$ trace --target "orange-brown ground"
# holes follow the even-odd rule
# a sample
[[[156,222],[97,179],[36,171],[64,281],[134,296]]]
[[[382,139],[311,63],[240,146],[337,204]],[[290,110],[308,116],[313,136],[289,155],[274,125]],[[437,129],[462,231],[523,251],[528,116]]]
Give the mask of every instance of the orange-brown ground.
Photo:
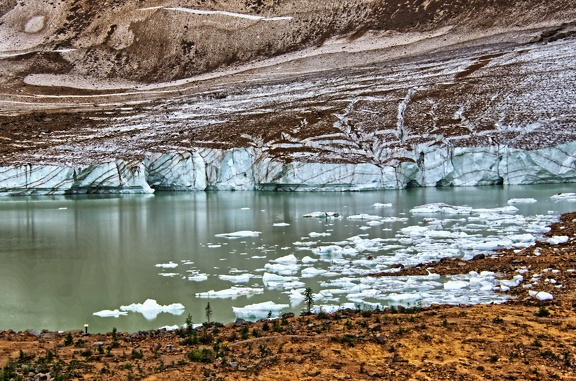
[[[231,324],[224,326],[209,325],[197,331],[197,345],[191,333],[155,331],[137,333],[97,334],[83,335],[81,331],[71,333],[72,344],[64,345],[69,333],[0,331],[0,360],[4,368],[0,380],[19,377],[23,379],[174,380],[361,380],[376,379],[413,380],[576,380],[576,272],[568,271],[576,268],[576,213],[568,213],[552,227],[550,234],[570,236],[567,243],[552,246],[542,243],[532,247],[516,252],[504,249],[497,257],[469,261],[445,260],[411,269],[404,269],[402,274],[415,274],[425,267],[441,274],[488,270],[511,274],[521,267],[527,268],[522,285],[510,291],[516,298],[504,305],[446,306],[379,311],[342,311],[338,313],[291,317],[268,322],[255,322],[242,327]],[[540,283],[533,288],[552,293],[555,300],[543,302],[529,296],[528,289],[522,288],[534,274],[542,274]]]

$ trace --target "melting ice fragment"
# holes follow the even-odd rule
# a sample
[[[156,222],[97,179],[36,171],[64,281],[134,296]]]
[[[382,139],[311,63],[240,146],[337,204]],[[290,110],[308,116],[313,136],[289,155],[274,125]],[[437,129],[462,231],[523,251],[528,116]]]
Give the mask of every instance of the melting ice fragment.
[[[272,260],[272,262],[281,263],[295,263],[298,261],[297,257],[293,254],[292,254],[277,258]]]
[[[104,310],[93,313],[93,315],[101,317],[113,317],[117,318],[120,316],[124,316],[128,314],[127,312],[124,312],[117,309],[113,310]]]
[[[277,304],[273,302],[269,301],[265,302],[244,306],[246,307],[232,307],[236,317],[246,319],[257,319],[266,318],[270,312],[271,312],[277,316],[282,310],[289,307],[289,304]]]
[[[536,199],[532,198],[514,198],[507,201],[507,203],[511,205],[514,204],[521,204],[536,203],[537,201]]]
[[[252,277],[251,274],[241,274],[237,275],[219,275],[220,280],[229,281],[233,283],[245,283],[249,282],[251,277]]]
[[[390,203],[374,203],[372,206],[375,208],[388,208],[392,207],[392,204]]]
[[[288,223],[274,223],[273,226],[276,227],[281,227],[290,226],[290,224]]]
[[[175,315],[180,315],[184,312],[185,308],[182,304],[178,303],[174,303],[169,305],[159,305],[156,300],[152,299],[148,299],[143,303],[134,303],[127,306],[121,306],[119,310],[126,311],[137,312],[142,314],[146,320],[154,320],[158,314],[165,312]]]
[[[382,218],[381,216],[365,214],[359,214],[357,215],[352,215],[347,217],[348,220],[359,220],[361,221],[366,220],[370,221],[371,220],[379,220]]]
[[[559,193],[550,197],[551,199],[557,202],[560,201],[576,201],[576,193]]]
[[[195,296],[202,298],[236,298],[240,296],[250,296],[256,294],[260,294],[264,292],[264,288],[239,287],[234,287],[234,286],[229,289],[226,289],[218,291],[211,290],[206,292],[196,293]]]
[[[176,263],[171,261],[167,263],[164,263],[156,264],[155,267],[164,268],[175,268],[179,265]]]
[[[214,236],[222,238],[233,239],[251,237],[257,237],[262,233],[258,231],[236,231],[238,232],[226,233],[217,234]]]
[[[471,214],[473,209],[467,206],[454,206],[443,203],[431,203],[419,206],[417,206],[409,211],[413,214]]]

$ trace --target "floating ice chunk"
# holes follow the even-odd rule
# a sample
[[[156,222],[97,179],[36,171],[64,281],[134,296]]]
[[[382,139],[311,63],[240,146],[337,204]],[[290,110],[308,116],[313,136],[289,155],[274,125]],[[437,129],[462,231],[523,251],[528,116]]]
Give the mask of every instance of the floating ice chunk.
[[[342,253],[342,247],[335,245],[329,245],[327,246],[320,246],[312,250],[314,253],[322,255],[337,255]]]
[[[351,293],[345,296],[351,301],[363,301],[363,299],[368,298],[373,298],[381,294],[381,291],[376,289],[368,289],[355,293]]]
[[[385,298],[387,299],[396,302],[410,302],[420,300],[422,299],[422,295],[418,293],[391,293]]]
[[[472,208],[465,206],[454,206],[443,203],[432,203],[415,207],[409,211],[413,214],[472,214]]]
[[[290,226],[290,224],[288,223],[274,223],[273,226],[276,227],[283,227]]]
[[[408,226],[410,227],[403,228],[402,227],[401,232],[405,235],[413,237],[418,236],[422,236],[428,231],[428,227],[416,226]]]
[[[210,244],[206,246],[209,248],[219,248],[223,246],[219,244],[218,244]]]
[[[171,262],[165,263],[156,264],[155,267],[164,268],[174,268],[178,267],[178,264],[174,262],[170,261]]]
[[[279,274],[280,275],[293,275],[300,269],[300,265],[291,263],[285,264],[281,263],[277,263],[271,264],[272,263],[267,263],[264,267],[267,271]]]
[[[383,224],[384,223],[380,220],[375,220],[373,221],[368,221],[366,224],[371,227],[374,226],[378,226]]]
[[[556,245],[558,244],[567,242],[569,239],[569,237],[567,236],[554,236],[549,238],[545,241],[551,245]]]
[[[468,233],[456,231],[440,230],[428,230],[424,232],[426,237],[428,237],[434,239],[454,239],[465,238],[469,237]]]
[[[319,233],[321,232],[311,232],[310,231],[309,236],[313,238],[320,237],[324,237],[331,236],[331,233],[325,232]]]
[[[365,214],[360,214],[356,215],[352,215],[347,217],[348,220],[379,220],[382,218],[381,216]]]
[[[166,277],[173,277],[178,276],[181,274],[177,273],[158,273],[158,275]]]
[[[469,282],[463,281],[453,280],[451,280],[444,283],[444,289],[447,290],[455,290],[465,288],[468,286],[469,286]]]
[[[252,275],[250,274],[241,274],[237,275],[219,275],[220,280],[229,281],[233,283],[245,283],[249,282]]]
[[[180,329],[180,326],[176,325],[171,325],[173,326],[163,326],[159,328],[159,330],[174,331]]]
[[[126,311],[137,312],[142,314],[146,320],[154,320],[158,314],[165,312],[175,315],[180,315],[184,312],[185,308],[182,304],[178,303],[174,303],[169,305],[159,305],[156,300],[152,299],[148,299],[143,303],[134,303],[127,306],[121,306],[119,310]]]
[[[282,283],[282,288],[286,290],[290,290],[304,287],[305,285],[306,284],[300,281],[288,281],[290,282],[286,282]]]
[[[265,272],[262,277],[262,279],[263,283],[267,286],[272,285],[276,285],[287,282],[297,281],[298,279],[297,277],[291,276],[284,276]]]
[[[234,299],[240,296],[250,296],[256,294],[262,294],[265,290],[262,288],[238,287],[233,286],[232,288],[217,291],[211,290],[206,292],[196,293],[195,296],[201,298],[232,298]]]
[[[301,246],[308,247],[313,246],[318,243],[316,242],[318,241],[299,241],[292,243],[296,246]]]
[[[287,304],[277,304],[273,302],[269,301],[267,302],[260,303],[244,306],[246,307],[232,307],[233,311],[238,318],[249,319],[257,319],[264,318],[268,316],[269,312],[275,313],[277,315],[284,309],[290,306]]]
[[[113,317],[117,318],[120,316],[124,316],[128,314],[127,312],[121,311],[117,309],[113,310],[104,310],[93,313],[93,315],[101,317]]]
[[[318,261],[318,260],[313,258],[309,256],[305,256],[302,260],[302,263],[306,263],[304,264],[310,263],[314,263]]]
[[[208,275],[206,274],[198,274],[194,275],[188,276],[188,280],[190,281],[199,282],[205,281],[208,279]]]
[[[380,221],[385,222],[404,222],[408,221],[408,218],[402,217],[382,217]]]
[[[262,233],[258,231],[236,231],[238,232],[226,233],[217,234],[214,236],[218,237],[232,239],[242,238],[251,237],[257,237]]]
[[[304,268],[301,272],[302,277],[305,278],[309,278],[317,276],[327,272],[327,270],[319,269],[317,269],[313,267],[306,267],[308,268]]]
[[[576,201],[576,193],[559,193],[550,197],[551,199],[557,202],[560,201]]]
[[[340,214],[335,212],[314,212],[306,214],[302,217],[307,218],[323,218],[327,219],[338,218],[342,218]]]
[[[281,263],[295,263],[298,261],[297,257],[293,254],[292,254],[277,258],[272,260],[272,262]]]
[[[513,206],[504,206],[506,207],[492,208],[478,208],[472,209],[473,214],[474,213],[481,213],[479,214],[486,213],[507,214],[513,214],[517,212],[518,210],[519,209]]]
[[[391,203],[374,203],[372,206],[375,208],[389,208],[393,206]]]
[[[532,198],[514,198],[507,201],[507,203],[511,205],[514,204],[523,204],[536,203],[537,201],[536,199]]]
[[[297,303],[304,300],[305,298],[303,291],[305,290],[301,289],[292,289],[288,294],[290,300],[292,304]]]

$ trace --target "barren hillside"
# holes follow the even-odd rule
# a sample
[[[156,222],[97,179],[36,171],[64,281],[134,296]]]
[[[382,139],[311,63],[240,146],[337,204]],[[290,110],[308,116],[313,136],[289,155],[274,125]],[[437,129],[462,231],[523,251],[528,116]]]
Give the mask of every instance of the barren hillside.
[[[571,1],[448,1],[444,0],[386,1],[351,0],[318,2],[305,0],[187,1],[110,1],[35,0],[23,2],[5,1],[0,7],[0,115],[1,163],[5,166],[35,165],[82,166],[121,160],[133,168],[156,154],[199,154],[205,166],[220,171],[223,157],[232,149],[246,149],[251,169],[264,163],[266,175],[254,176],[253,184],[287,183],[285,163],[370,164],[384,173],[390,168],[408,179],[393,186],[442,185],[571,181],[576,178],[572,145],[576,138],[574,99],[576,84],[576,11]],[[494,171],[469,184],[457,173],[467,165],[451,159],[460,155],[470,155],[473,149],[488,149]],[[535,165],[544,167],[539,176],[513,175]],[[520,160],[514,152],[554,148]],[[442,176],[429,172],[442,165]],[[542,163],[541,157],[552,157],[553,164]],[[462,159],[476,165],[478,160],[468,156]]]

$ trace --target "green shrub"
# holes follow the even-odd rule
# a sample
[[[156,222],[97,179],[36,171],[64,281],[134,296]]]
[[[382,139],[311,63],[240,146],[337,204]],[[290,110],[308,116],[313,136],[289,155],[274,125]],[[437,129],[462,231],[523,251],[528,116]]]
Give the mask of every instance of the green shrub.
[[[211,349],[205,348],[201,348],[199,349],[195,349],[189,352],[188,352],[187,356],[190,361],[194,362],[211,363],[214,361],[215,357],[214,353]]]

